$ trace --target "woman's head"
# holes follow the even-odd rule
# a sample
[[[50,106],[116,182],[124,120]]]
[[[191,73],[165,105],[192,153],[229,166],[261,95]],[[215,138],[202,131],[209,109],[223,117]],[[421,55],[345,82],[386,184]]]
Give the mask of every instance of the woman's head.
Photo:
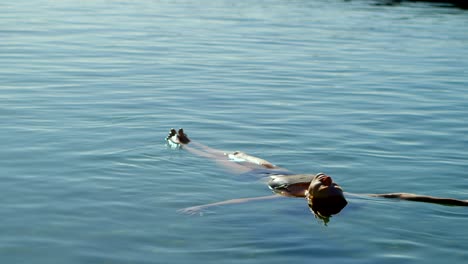
[[[318,173],[313,179],[309,186],[308,190],[306,194],[306,198],[308,202],[310,208],[315,215],[326,223],[329,221],[329,217],[340,212],[348,203],[344,197],[342,188],[338,184],[334,183],[331,177],[323,173]]]

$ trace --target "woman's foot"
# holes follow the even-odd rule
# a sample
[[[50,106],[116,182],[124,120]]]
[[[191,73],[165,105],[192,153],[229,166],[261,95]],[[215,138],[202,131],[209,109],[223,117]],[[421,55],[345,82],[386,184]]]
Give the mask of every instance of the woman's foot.
[[[166,136],[166,141],[170,139],[177,134],[176,130],[173,128],[171,128],[171,129],[167,137]]]
[[[187,144],[191,141],[190,140],[186,134],[184,132],[182,128],[180,128],[178,132],[178,136],[177,136],[179,143],[183,144]]]

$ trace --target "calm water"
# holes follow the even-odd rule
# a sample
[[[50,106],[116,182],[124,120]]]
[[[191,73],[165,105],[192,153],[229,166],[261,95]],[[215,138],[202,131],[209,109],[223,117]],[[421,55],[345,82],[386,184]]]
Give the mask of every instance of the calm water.
[[[327,172],[349,192],[410,192],[467,199],[468,195],[468,11],[425,4],[375,5],[375,1],[344,1],[334,0],[300,1],[122,1],[5,1],[0,4],[0,137],[1,263],[301,263],[323,261],[333,263],[465,263],[468,256],[468,209],[380,199],[348,197],[349,205],[325,227],[312,217],[303,199],[282,199],[213,208],[200,216],[179,215],[177,209],[228,199],[268,195],[270,191],[259,181],[239,177],[216,166],[214,162],[180,151],[168,150],[162,141],[170,127],[183,127],[193,139],[222,150],[243,150],[296,172]]]

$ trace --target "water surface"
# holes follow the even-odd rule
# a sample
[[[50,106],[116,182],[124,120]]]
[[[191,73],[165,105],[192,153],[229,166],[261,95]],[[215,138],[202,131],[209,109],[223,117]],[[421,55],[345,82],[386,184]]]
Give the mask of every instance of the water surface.
[[[217,263],[298,263],[323,261],[333,263],[465,263],[467,256],[467,209],[371,198],[348,197],[349,205],[325,227],[313,217],[302,199],[283,199],[214,208],[199,216],[180,215],[177,209],[228,199],[269,195],[270,191],[258,180],[241,178],[216,166],[214,162],[180,151],[168,150],[162,141],[170,127],[183,127],[193,139],[222,150],[242,150],[299,173],[327,172],[349,192],[408,192],[467,199],[468,115],[467,75],[468,11],[419,3],[407,3],[391,6],[374,5],[372,1],[131,1],[16,1],[1,4],[0,27],[0,115],[1,217],[0,260],[4,263]]]

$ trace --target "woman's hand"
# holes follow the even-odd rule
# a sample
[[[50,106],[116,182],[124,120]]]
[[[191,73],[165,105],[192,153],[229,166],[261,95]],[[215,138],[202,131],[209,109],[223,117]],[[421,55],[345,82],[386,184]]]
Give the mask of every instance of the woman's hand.
[[[189,207],[182,209],[178,210],[179,213],[191,215],[203,215],[203,210],[207,207],[203,205],[199,205],[201,206],[195,206]]]

